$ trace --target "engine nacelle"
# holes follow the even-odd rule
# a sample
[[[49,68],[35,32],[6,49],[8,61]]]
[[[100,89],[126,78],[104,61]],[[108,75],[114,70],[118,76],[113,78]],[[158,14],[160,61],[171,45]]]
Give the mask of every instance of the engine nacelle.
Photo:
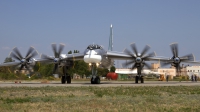
[[[36,59],[35,58],[31,58],[29,61],[29,64],[33,66],[36,64]]]

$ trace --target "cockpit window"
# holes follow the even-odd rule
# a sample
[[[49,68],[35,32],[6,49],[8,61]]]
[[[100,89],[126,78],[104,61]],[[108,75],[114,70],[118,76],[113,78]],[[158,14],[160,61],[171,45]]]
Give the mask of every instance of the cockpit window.
[[[91,45],[90,45],[86,48],[90,50],[98,49],[102,49],[102,47],[98,45],[93,44]]]

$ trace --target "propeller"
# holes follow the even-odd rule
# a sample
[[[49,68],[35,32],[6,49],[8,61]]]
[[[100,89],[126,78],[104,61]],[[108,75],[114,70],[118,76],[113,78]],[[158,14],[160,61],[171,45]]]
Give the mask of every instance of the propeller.
[[[52,48],[54,55],[53,57],[45,55],[46,54],[42,54],[41,57],[42,58],[48,61],[53,61],[55,65],[54,66],[53,73],[55,73],[58,68],[59,65],[62,60],[61,61],[62,57],[60,56],[62,51],[63,51],[65,45],[63,44],[59,44],[59,48],[57,50],[57,45],[56,44],[52,44]]]
[[[181,62],[186,62],[186,63],[190,61],[194,61],[194,57],[193,54],[189,54],[181,57],[180,58],[178,52],[179,48],[178,50],[178,44],[176,43],[172,43],[170,46],[172,54],[173,54],[172,58],[168,60],[164,60],[166,61],[162,62],[162,66],[170,65],[170,64],[175,67],[177,72],[182,68],[180,65]]]
[[[22,56],[17,47],[16,46],[10,54],[10,58],[11,57],[19,61],[19,63],[16,63],[15,66],[21,65],[20,66],[19,70],[22,70],[24,67],[30,71],[30,68],[32,61],[29,60],[31,59],[37,55],[38,55],[38,54],[34,48],[32,47],[30,47],[25,57],[22,57]]]
[[[124,50],[124,52],[132,57],[132,60],[122,64],[124,65],[122,66],[128,67],[126,66],[132,65],[131,69],[133,70],[133,69],[137,68],[139,73],[137,74],[141,74],[141,71],[145,65],[149,70],[151,67],[148,63],[147,63],[144,61],[151,59],[149,58],[155,56],[155,53],[154,52],[150,53],[147,55],[145,54],[149,51],[150,47],[151,46],[146,45],[144,49],[142,50],[141,54],[139,53],[138,52],[137,48],[135,44],[136,43],[133,43],[129,46],[131,46],[132,52],[127,49]]]

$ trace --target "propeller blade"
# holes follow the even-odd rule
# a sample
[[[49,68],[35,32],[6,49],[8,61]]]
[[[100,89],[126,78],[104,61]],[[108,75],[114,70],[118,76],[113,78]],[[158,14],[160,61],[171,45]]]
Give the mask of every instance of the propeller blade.
[[[142,57],[146,54],[146,51],[147,53],[150,48],[150,46],[146,45],[141,54],[141,58]]]
[[[133,70],[133,69],[137,68],[136,64],[138,63],[134,63],[134,64],[131,69]]]
[[[35,51],[33,52],[26,57],[25,59],[29,60],[34,57],[38,55],[39,54]]]
[[[30,71],[30,66],[27,64],[25,64],[25,68],[29,71]]]
[[[23,59],[22,55],[21,54],[17,48],[18,47],[16,47],[12,50],[16,53],[17,57],[19,57],[20,60]]]
[[[24,65],[21,64],[20,68],[18,69],[21,70],[22,70],[24,66]]]
[[[41,58],[49,60],[53,60],[55,59],[44,54],[43,55],[42,53]]]
[[[53,71],[53,73],[55,73],[58,67],[58,64],[55,64]]]
[[[21,64],[21,62],[17,63],[19,64],[14,65],[14,69],[15,68]]]
[[[148,69],[152,69],[152,68],[149,64],[144,62],[143,65],[144,63],[144,67],[145,65]]]
[[[179,72],[181,67],[180,68],[180,64],[177,64],[176,67],[176,72],[178,73]]]
[[[180,57],[181,61],[184,62],[190,61],[194,61],[194,55],[193,54],[190,54]]]
[[[163,67],[164,66],[170,65],[172,63],[170,62],[161,62],[161,66]]]
[[[136,56],[138,57],[138,53],[135,43],[133,43],[130,45]]]
[[[34,50],[34,48],[32,47],[30,47],[26,55],[27,58]]]
[[[21,58],[17,56],[17,55],[12,52],[11,52],[10,56],[15,59],[21,61]]]
[[[124,67],[126,67],[136,62],[133,60],[132,61],[126,62],[121,65]]]
[[[52,44],[52,49],[54,53],[54,57],[57,58],[58,58],[58,55],[57,48],[56,44]]]
[[[58,56],[60,57],[60,55],[63,50],[65,45],[64,44],[60,44],[58,52]]]
[[[174,57],[178,57],[178,44],[176,43],[174,43],[170,45],[171,49],[172,52]]]
[[[143,60],[146,60],[150,57],[154,57],[155,56],[155,52],[151,52],[153,53],[150,53],[147,55],[141,58],[143,58]]]
[[[134,54],[132,53],[127,49],[125,49],[124,52],[129,55],[133,57],[135,59],[136,58]]]

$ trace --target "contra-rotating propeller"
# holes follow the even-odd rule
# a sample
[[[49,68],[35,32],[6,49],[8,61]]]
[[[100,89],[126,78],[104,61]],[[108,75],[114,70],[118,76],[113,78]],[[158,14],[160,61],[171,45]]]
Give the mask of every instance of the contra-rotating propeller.
[[[48,56],[44,54],[41,55],[41,59],[42,58],[48,61],[53,61],[55,65],[54,66],[53,73],[55,73],[55,72],[58,68],[59,65],[62,60],[60,59],[62,59],[61,54],[61,53],[63,50],[65,45],[63,44],[59,44],[59,46],[58,50],[56,44],[52,44],[52,49],[54,53],[54,56]]]
[[[37,55],[38,55],[38,54],[34,48],[32,47],[30,47],[25,57],[22,57],[22,56],[17,47],[15,47],[11,53],[10,56],[11,57],[19,61],[20,62],[18,62],[13,65],[17,66],[20,65],[19,71],[20,69],[21,71],[24,67],[29,70],[30,70],[30,66],[32,62],[31,60],[30,62],[31,59]]]
[[[194,57],[193,54],[189,54],[181,57],[178,56],[178,44],[177,43],[173,43],[170,45],[173,56],[172,58],[168,60],[164,60],[164,63],[163,61],[162,66],[165,66],[170,64],[175,67],[177,72],[181,69],[180,63],[183,62],[187,63],[188,62],[194,61]]]
[[[141,54],[138,53],[135,43],[134,43],[130,45],[132,50],[134,53],[133,53],[127,49],[124,50],[124,52],[132,57],[132,60],[128,62],[123,64],[124,65],[127,67],[127,66],[132,65],[131,69],[133,69],[137,68],[139,73],[137,74],[141,74],[141,71],[143,68],[145,66],[150,69],[151,67],[149,64],[145,63],[145,61],[151,59],[149,58],[155,56],[155,53],[154,52],[150,53],[147,55],[145,54],[149,51],[150,47],[151,46],[146,45],[144,49],[142,50]]]

